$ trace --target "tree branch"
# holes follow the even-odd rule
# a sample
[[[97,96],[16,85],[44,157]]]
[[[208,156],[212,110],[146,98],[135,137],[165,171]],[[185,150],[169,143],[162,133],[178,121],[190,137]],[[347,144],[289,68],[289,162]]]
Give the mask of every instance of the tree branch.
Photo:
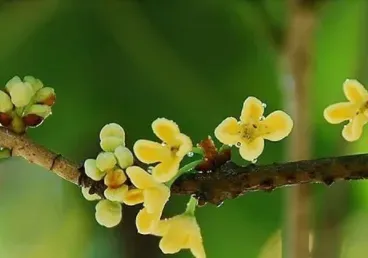
[[[351,180],[368,179],[368,154],[357,154],[359,155],[344,156],[292,162],[266,165],[259,165],[251,164],[247,166],[241,166],[229,161],[210,172],[195,173],[185,174],[178,178],[172,186],[172,193],[182,195],[195,194],[202,204],[209,202],[218,205],[227,199],[233,199],[245,193],[253,191],[271,191],[280,187],[310,183],[323,183],[329,186],[336,181],[341,180]],[[95,182],[87,178],[84,174],[83,168],[63,157],[34,142],[24,135],[17,135],[5,128],[0,127],[0,146],[10,149],[12,156],[20,156],[32,163],[36,164],[49,170],[65,180],[80,186],[93,187],[94,191],[103,196],[103,191],[105,188],[102,181]]]

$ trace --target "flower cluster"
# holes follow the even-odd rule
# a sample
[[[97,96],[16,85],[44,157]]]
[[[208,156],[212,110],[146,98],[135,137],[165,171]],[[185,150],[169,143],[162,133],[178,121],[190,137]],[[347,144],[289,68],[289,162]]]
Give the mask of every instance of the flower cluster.
[[[346,140],[351,142],[359,139],[362,134],[363,127],[368,121],[368,92],[363,85],[356,80],[349,79],[344,82],[343,86],[343,90],[348,102],[341,102],[328,106],[324,111],[324,116],[327,121],[332,124],[337,124],[341,123],[345,121],[350,121],[344,127],[342,131],[342,135]]]
[[[95,215],[98,223],[107,227],[113,227],[120,223],[122,216],[122,208],[121,203],[124,203],[129,191],[127,183],[126,185],[127,178],[124,170],[133,164],[133,155],[129,149],[125,147],[125,134],[124,130],[120,125],[113,123],[104,126],[100,133],[100,145],[103,151],[99,153],[96,159],[87,159],[84,164],[84,167],[86,175],[95,181],[103,180],[106,186],[106,190],[104,192],[105,199],[98,202]],[[87,200],[99,200],[99,196],[95,194],[89,194],[89,189],[85,188],[82,188],[82,193]],[[135,201],[130,199],[127,202],[132,203]],[[139,199],[137,203],[141,202]]]
[[[122,204],[131,205],[142,203],[144,207],[137,213],[136,224],[138,232],[145,235],[150,234],[162,237],[159,248],[165,253],[175,253],[183,249],[190,249],[196,257],[204,258],[205,254],[199,227],[194,216],[194,211],[196,204],[196,200],[192,198],[189,211],[169,219],[161,219],[163,210],[170,197],[170,183],[178,174],[181,161],[192,149],[192,143],[189,137],[180,132],[178,125],[172,121],[160,117],[152,123],[152,130],[163,143],[158,143],[147,140],[138,140],[134,145],[134,153],[140,161],[149,164],[155,164],[150,173],[138,166],[133,166],[133,155],[125,146],[125,134],[123,128],[116,124],[108,124],[100,132],[100,145],[104,151],[99,154],[96,159],[89,159],[85,161],[85,172],[87,176],[96,181],[103,180],[107,188],[104,193],[105,199],[99,201],[96,207],[96,219],[99,224],[108,227],[116,226],[122,219]],[[87,200],[99,200],[99,196],[95,194],[89,194],[89,189],[82,187],[82,192]]]
[[[51,113],[51,108],[55,102],[56,96],[53,88],[45,87],[41,81],[31,76],[25,76],[23,80],[16,76],[6,83],[4,90],[0,90],[0,124],[5,127],[9,128],[16,133],[20,134],[25,132],[28,127],[35,127],[41,124]]]

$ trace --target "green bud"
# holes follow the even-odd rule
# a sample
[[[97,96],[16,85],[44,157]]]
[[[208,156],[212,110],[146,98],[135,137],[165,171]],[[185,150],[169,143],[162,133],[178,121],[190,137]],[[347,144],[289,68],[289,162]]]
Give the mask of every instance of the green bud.
[[[32,87],[34,92],[36,92],[42,88],[43,88],[43,84],[41,80],[37,79],[32,76],[25,76],[24,78],[24,82],[25,82],[29,83]]]
[[[13,103],[12,103],[10,98],[9,95],[2,91],[0,91],[0,112],[5,113],[13,109]]]
[[[109,152],[102,152],[97,156],[96,161],[96,166],[99,170],[103,171],[107,171],[114,168],[117,162],[115,157],[113,153]]]
[[[123,128],[119,125],[115,123],[111,123],[106,125],[101,129],[100,134],[100,139],[102,140],[103,138],[110,137],[115,137],[122,138],[125,142],[125,132]]]
[[[101,139],[100,144],[101,148],[105,151],[109,151],[113,152],[117,147],[121,145],[125,145],[124,139],[120,137],[108,136],[110,137],[105,137]]]
[[[19,116],[15,115],[12,120],[11,123],[11,127],[12,131],[18,134],[21,134],[25,132],[26,128],[26,127],[23,121]]]
[[[87,159],[84,163],[85,173],[88,177],[95,181],[99,181],[104,177],[106,173],[98,169],[96,165],[96,160],[94,159]]]
[[[47,105],[35,104],[26,109],[24,116],[28,115],[29,114],[34,114],[43,118],[45,118],[49,116],[52,113],[51,108],[51,107]]]
[[[54,104],[56,97],[54,89],[49,87],[45,87],[36,92],[35,98],[34,99],[35,103],[45,104],[46,105],[51,106]]]
[[[94,209],[96,210],[95,215],[96,221],[101,225],[110,228],[115,226],[119,224],[122,219],[122,207],[120,203],[107,200],[100,200]]]
[[[9,93],[10,94],[11,100],[16,107],[23,107],[29,104],[30,101],[34,94],[33,88],[32,88],[31,84],[27,82],[23,83],[18,76],[17,76],[8,81],[8,82],[5,87],[6,89]]]
[[[123,146],[120,146],[115,149],[114,153],[120,167],[124,169],[128,167],[133,165],[134,161],[134,158],[132,152],[127,148]]]

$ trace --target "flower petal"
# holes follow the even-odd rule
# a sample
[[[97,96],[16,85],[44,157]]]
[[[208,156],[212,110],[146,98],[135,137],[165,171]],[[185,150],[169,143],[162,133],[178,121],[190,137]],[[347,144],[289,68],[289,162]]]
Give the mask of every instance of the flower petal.
[[[84,166],[85,172],[87,176],[95,181],[99,181],[100,180],[105,176],[106,172],[104,172],[98,169],[96,165],[96,160],[94,159],[88,159],[84,162]]]
[[[159,246],[163,253],[166,254],[171,254],[179,252],[184,246],[188,239],[188,235],[183,232],[184,231],[180,231],[176,228],[170,227],[167,233],[167,234],[164,235],[160,241]]]
[[[254,141],[248,142],[243,141],[241,142],[240,151],[240,155],[241,155],[243,159],[250,161],[257,159],[261,154],[263,152],[264,146],[264,141],[262,137],[259,137],[253,140]]]
[[[333,124],[337,124],[350,119],[354,116],[357,111],[358,107],[354,104],[350,102],[343,102],[339,103],[333,104],[327,107],[324,111],[324,117],[329,123]]]
[[[191,237],[189,245],[190,245],[190,249],[194,257],[199,258],[206,258],[206,255],[202,240],[202,238],[192,237]]]
[[[222,143],[224,144],[231,145],[235,145],[240,139],[241,126],[239,125],[237,120],[233,117],[228,117],[219,124],[216,128],[214,133],[216,138]]]
[[[290,116],[284,112],[282,111],[274,111],[265,118],[265,120],[261,121],[261,126],[260,130],[262,130],[261,138],[262,137],[267,140],[274,141],[278,141],[284,138],[288,135],[289,135],[293,127],[293,122]]]
[[[163,183],[161,182],[166,182],[172,179],[178,172],[181,159],[179,158],[175,158],[168,161],[163,162],[159,164],[152,169],[152,175],[154,179],[158,182]]]
[[[147,140],[138,140],[134,145],[133,149],[135,154],[139,160],[147,164],[155,163],[157,162],[161,162],[168,159],[170,157],[171,153],[169,149],[165,146],[164,146],[159,143]]]
[[[261,101],[258,99],[254,97],[249,97],[244,101],[243,106],[241,113],[240,120],[244,123],[251,123],[255,121],[259,121],[261,117],[262,117],[264,112],[264,108]]]
[[[165,118],[158,118],[152,123],[152,127],[153,131],[158,138],[170,145],[176,145],[176,138],[177,136],[180,132],[178,125],[173,121]]]
[[[192,150],[193,146],[191,139],[186,135],[181,133],[177,137],[177,139],[179,143],[179,149],[176,153],[176,156],[182,158]]]
[[[362,114],[360,114],[351,119],[353,120],[346,125],[345,125],[342,131],[342,134],[345,139],[350,142],[358,140],[361,136],[363,128],[363,126],[367,123],[367,119],[368,120],[366,116]]]
[[[137,166],[127,167],[126,173],[130,179],[134,186],[140,189],[145,189],[158,186],[157,185],[157,183],[152,176],[147,172],[141,168]]]
[[[158,187],[146,189],[144,192],[144,207],[146,208],[149,213],[157,213],[161,215],[165,205],[167,202],[170,196],[170,191],[168,187],[162,184],[161,183]]]
[[[107,124],[101,129],[100,134],[100,140],[102,140],[107,137],[116,137],[121,138],[125,143],[125,133],[124,129],[118,124],[116,123],[111,123]]]
[[[364,86],[356,80],[353,80],[349,79],[345,81],[343,85],[343,89],[346,97],[350,102],[354,103],[361,104],[364,102],[368,101],[368,93]]]
[[[115,157],[113,153],[109,152],[103,152],[99,153],[96,159],[96,165],[98,169],[102,171],[106,171],[114,168],[117,162]]]
[[[123,203],[129,206],[131,206],[145,202],[144,201],[143,190],[139,189],[130,189],[125,195],[123,199]]]
[[[12,110],[13,106],[13,103],[12,103],[10,98],[9,95],[4,92],[0,90],[0,112],[4,112],[4,113],[9,111]]]
[[[118,146],[125,145],[124,139],[119,137],[112,136],[108,136],[103,138],[100,140],[100,145],[102,149],[103,150],[109,152],[113,152]]]
[[[136,226],[139,233],[144,235],[149,234],[153,231],[159,221],[160,217],[160,215],[151,213],[148,212],[146,208],[142,208],[138,213],[136,217]]]

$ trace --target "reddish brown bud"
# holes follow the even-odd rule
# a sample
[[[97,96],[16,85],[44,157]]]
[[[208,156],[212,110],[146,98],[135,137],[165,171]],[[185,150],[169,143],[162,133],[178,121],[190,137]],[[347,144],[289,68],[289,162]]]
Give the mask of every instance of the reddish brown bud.
[[[25,125],[29,127],[35,127],[39,125],[43,122],[44,119],[41,117],[35,114],[29,114],[27,115],[22,118]]]
[[[5,127],[7,127],[11,124],[12,118],[9,114],[0,112],[0,124]]]
[[[38,103],[46,105],[51,106],[55,103],[56,99],[56,95],[50,95],[49,97],[41,102]]]

